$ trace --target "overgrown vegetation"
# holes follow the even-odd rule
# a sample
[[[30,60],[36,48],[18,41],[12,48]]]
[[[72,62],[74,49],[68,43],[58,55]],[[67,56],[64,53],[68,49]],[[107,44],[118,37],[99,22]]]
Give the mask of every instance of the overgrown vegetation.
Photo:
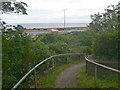
[[[120,31],[116,30],[117,31],[109,32],[103,32],[97,35],[97,36],[94,41],[93,46],[93,52],[95,55],[105,57],[109,59],[114,59],[112,58],[117,59],[118,59],[119,53],[118,49],[119,51],[119,46],[118,45],[120,41],[119,34],[120,36]]]
[[[119,23],[120,23],[118,19],[119,19],[119,11],[120,3],[119,1],[118,5],[110,5],[106,10],[105,8],[105,13],[100,14],[100,13],[92,15],[91,16],[92,21],[89,25],[89,27],[90,31],[94,31],[95,32],[95,36],[92,43],[92,53],[95,57],[99,56],[101,58],[105,61],[108,61],[108,65],[106,62],[105,65],[108,66],[109,66],[109,61],[111,60],[113,62],[118,62],[115,64],[118,64],[119,56],[119,46],[120,38]],[[97,86],[95,87],[94,84],[93,76],[87,75],[86,76],[85,69],[85,68],[79,72],[77,76],[78,76],[79,80],[78,81],[78,88],[108,88],[118,88],[119,84],[119,78],[115,76],[113,75],[115,74],[109,73],[112,74],[108,76],[108,75],[104,78],[98,77],[97,82]],[[115,65],[110,65],[110,67],[112,67]],[[103,75],[104,77],[104,73],[102,71]],[[94,72],[90,71],[88,72],[92,72],[92,73]],[[119,68],[120,67],[116,68],[119,69]],[[101,71],[100,69],[99,71]]]
[[[120,44],[119,46],[120,38],[120,33],[119,28],[120,30],[119,25],[120,24],[119,17],[120,17],[119,14],[120,10],[119,12],[120,3],[119,1],[117,5],[111,5],[107,7],[109,8],[105,9],[105,12],[101,14],[100,13],[92,15],[91,16],[92,21],[89,25],[90,30],[92,30],[96,32],[96,34],[95,38],[93,42],[93,54],[97,56],[100,56],[105,57],[109,59],[115,58],[113,59],[118,59],[119,53],[119,49],[118,51]]]
[[[32,37],[22,33],[18,32],[10,32],[8,33],[3,35],[3,48],[2,46],[3,54],[3,88],[11,88],[26,72],[36,64],[48,57],[52,55],[57,54],[73,52],[80,52],[91,53],[91,49],[90,51],[91,45],[91,39],[94,38],[90,35],[93,33],[89,32],[78,32],[80,33],[62,35],[58,34],[45,34],[41,35],[36,38],[32,38]],[[57,63],[60,65],[65,63],[66,61],[66,59],[61,57],[62,61],[57,59]],[[46,65],[42,68],[42,69],[46,68]],[[89,38],[86,37],[90,36]],[[87,33],[87,36],[86,35]]]
[[[57,77],[62,71],[68,67],[73,66],[71,65],[77,64],[84,61],[80,60],[75,60],[73,63],[73,61],[68,64],[64,64],[60,66],[55,67],[53,70],[47,73],[45,73],[47,74],[43,76],[38,74],[38,79],[39,77],[38,81],[40,81],[39,86],[37,87],[42,88],[40,87],[45,88],[54,88],[55,86],[55,81]]]
[[[118,84],[119,80],[118,77],[107,77],[105,78],[97,77],[96,82],[96,86],[94,80],[94,76],[90,75],[87,75],[86,73],[86,69],[87,68],[83,67],[81,68],[80,69],[80,70],[77,74],[77,79],[78,83],[77,81],[77,87],[73,87],[76,88],[118,88],[118,86],[119,82]]]
[[[111,59],[111,58],[118,59],[119,54],[118,50],[119,46],[118,44],[120,41],[119,34],[119,23],[117,20],[118,18],[119,8],[120,3],[117,4],[119,5],[113,6],[113,5],[108,8],[105,13],[101,14],[100,13],[93,15],[92,16],[92,21],[89,26],[89,30],[87,31],[70,34],[60,35],[62,34],[43,34],[37,37],[33,38],[32,37],[21,32],[21,31],[5,33],[2,36],[2,48],[3,72],[3,83],[2,81],[3,88],[10,88],[15,85],[16,82],[27,72],[36,64],[48,57],[55,54],[68,53],[84,53],[93,54],[96,56],[100,56],[105,57]],[[59,60],[56,62],[59,64],[63,64],[67,61],[65,60],[67,59],[63,58]],[[49,64],[47,64],[42,66],[41,71],[45,69]],[[90,85],[87,86],[93,87],[95,87],[91,85],[91,76],[89,81],[88,82]],[[111,86],[108,85],[107,87],[115,86],[116,88],[116,83],[112,83],[114,84],[110,84]],[[104,82],[103,78],[99,81],[104,83]],[[81,77],[85,79],[85,76]],[[85,75],[85,73],[82,74]],[[80,86],[83,87],[85,86]]]

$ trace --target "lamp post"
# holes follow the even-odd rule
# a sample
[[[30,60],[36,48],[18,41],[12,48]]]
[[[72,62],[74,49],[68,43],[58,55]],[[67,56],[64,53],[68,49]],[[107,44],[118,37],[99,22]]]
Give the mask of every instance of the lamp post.
[[[65,17],[65,11],[69,9],[64,9],[64,29],[65,31],[65,26],[66,22]]]

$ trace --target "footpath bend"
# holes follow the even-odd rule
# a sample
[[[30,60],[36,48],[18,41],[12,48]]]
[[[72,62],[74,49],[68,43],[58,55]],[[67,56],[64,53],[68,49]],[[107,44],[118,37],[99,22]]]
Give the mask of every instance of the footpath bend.
[[[69,67],[61,72],[57,78],[55,82],[55,88],[59,88],[72,87],[76,86],[76,80],[77,82],[76,74],[80,69],[82,67],[86,64],[85,63],[82,63],[74,65],[70,67]]]

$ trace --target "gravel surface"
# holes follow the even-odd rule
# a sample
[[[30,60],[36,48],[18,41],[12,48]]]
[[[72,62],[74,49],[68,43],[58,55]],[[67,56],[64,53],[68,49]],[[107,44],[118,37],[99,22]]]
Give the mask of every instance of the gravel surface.
[[[59,88],[72,87],[76,86],[76,80],[77,82],[76,73],[81,69],[79,68],[85,65],[85,63],[80,63],[82,64],[77,64],[68,68],[61,72],[59,76],[57,78],[55,84],[55,88]]]

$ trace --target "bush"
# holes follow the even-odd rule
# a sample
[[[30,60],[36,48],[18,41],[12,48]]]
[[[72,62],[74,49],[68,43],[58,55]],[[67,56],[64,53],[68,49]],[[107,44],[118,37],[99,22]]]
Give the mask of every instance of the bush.
[[[112,32],[103,32],[99,34],[98,35],[95,39],[94,41],[93,48],[93,52],[95,55],[104,56],[102,57],[113,58],[111,57],[118,59],[118,53],[119,55],[118,49],[119,51],[118,46],[120,45],[118,45],[120,41],[119,34],[120,36],[120,31],[114,31]]]
[[[47,46],[42,42],[37,40],[35,41],[33,41],[31,37],[19,32],[11,32],[4,35],[3,34],[2,43],[2,52],[3,50],[2,54],[3,68],[2,67],[3,71],[3,78],[2,76],[3,80],[3,88],[11,88],[14,84],[18,82],[19,79],[23,77],[23,75],[25,75],[34,65],[43,60],[51,55],[51,51],[49,51],[49,47]]]

